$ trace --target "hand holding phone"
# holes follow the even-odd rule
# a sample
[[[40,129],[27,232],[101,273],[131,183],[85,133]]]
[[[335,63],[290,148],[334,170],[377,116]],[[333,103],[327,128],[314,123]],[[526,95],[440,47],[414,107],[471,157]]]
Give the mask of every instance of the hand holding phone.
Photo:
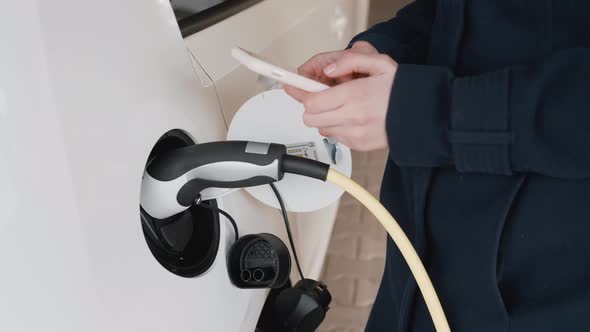
[[[320,92],[329,88],[329,86],[289,71],[276,66],[254,54],[239,47],[232,48],[232,56],[238,61],[252,71],[268,78],[273,79],[281,83],[292,86],[307,92]],[[324,139],[324,143],[329,154],[333,164],[338,164],[341,160],[341,154],[338,148],[338,141],[334,138],[330,137]]]
[[[275,80],[281,83],[295,87],[308,92],[318,92],[323,91],[329,88],[329,86],[281,68],[265,60],[254,54],[239,47],[234,47],[232,50],[232,56],[238,61],[249,69],[261,75]]]

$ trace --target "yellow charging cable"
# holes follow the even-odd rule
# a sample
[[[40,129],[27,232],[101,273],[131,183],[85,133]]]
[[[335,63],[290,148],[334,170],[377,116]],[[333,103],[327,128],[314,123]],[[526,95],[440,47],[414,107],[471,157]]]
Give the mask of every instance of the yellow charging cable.
[[[339,186],[355,198],[362,204],[376,217],[386,230],[393,240],[399,249],[408,265],[418,285],[424,298],[437,332],[451,332],[450,327],[437,294],[426,270],[414,248],[409,240],[399,225],[383,205],[371,194],[361,186],[351,179],[334,169],[330,169],[327,177],[327,181]]]

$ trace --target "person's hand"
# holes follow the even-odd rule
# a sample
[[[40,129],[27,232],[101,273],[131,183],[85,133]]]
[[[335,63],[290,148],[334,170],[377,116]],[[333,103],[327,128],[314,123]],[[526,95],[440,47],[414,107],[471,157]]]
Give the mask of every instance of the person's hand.
[[[355,42],[350,49],[330,52],[322,53],[315,55],[298,68],[298,74],[325,84],[331,86],[354,79],[353,75],[345,75],[341,77],[330,77],[324,74],[323,70],[329,65],[340,59],[346,54],[354,53],[365,54],[380,54],[370,43],[363,41]]]
[[[308,93],[292,87],[285,87],[286,92],[305,106],[304,121],[306,126],[318,128],[321,135],[328,137],[334,137],[353,150],[368,151],[380,149],[388,147],[386,128],[386,119],[391,91],[398,65],[393,59],[386,55],[378,54],[369,54],[347,53],[326,67],[322,71],[326,77],[334,79],[357,74],[367,75],[366,77],[350,80],[318,93]]]

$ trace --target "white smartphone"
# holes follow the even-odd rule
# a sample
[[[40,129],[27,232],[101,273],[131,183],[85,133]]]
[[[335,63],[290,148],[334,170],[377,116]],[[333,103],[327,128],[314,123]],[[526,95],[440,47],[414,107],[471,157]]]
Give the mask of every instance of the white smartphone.
[[[275,80],[281,83],[295,87],[308,92],[318,92],[323,91],[329,88],[329,86],[316,81],[288,71],[270,63],[256,55],[239,47],[234,47],[232,50],[232,56],[238,61],[249,69],[261,75]]]

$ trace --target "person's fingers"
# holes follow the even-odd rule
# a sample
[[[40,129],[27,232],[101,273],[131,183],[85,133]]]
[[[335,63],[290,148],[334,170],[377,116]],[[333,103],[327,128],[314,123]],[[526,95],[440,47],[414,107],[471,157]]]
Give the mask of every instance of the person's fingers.
[[[329,137],[337,139],[339,142],[343,142],[340,139],[343,137],[339,135],[346,131],[344,127],[336,126],[330,126],[326,127],[318,128],[319,134],[325,137]],[[337,135],[341,137],[336,137]]]
[[[310,94],[310,93],[294,87],[292,86],[286,85],[283,87],[285,92],[290,96],[299,102],[302,103],[307,99]]]
[[[353,143],[352,142],[346,135],[346,133],[348,129],[347,127],[333,126],[334,127],[329,127],[319,128],[318,130],[320,134],[321,135],[325,137],[331,137],[336,139],[339,143],[344,144],[344,145],[349,147]]]
[[[303,120],[304,124],[308,127],[317,128],[324,128],[328,127],[339,126],[346,123],[342,117],[340,112],[341,108],[337,109],[320,113],[311,113],[306,111],[303,116]]]
[[[356,53],[347,53],[330,65],[324,68],[324,73],[326,76],[335,78],[347,75],[358,74],[376,75],[379,74],[384,73],[390,70],[395,70],[396,63],[389,56],[380,54],[378,55],[368,55]]]
[[[356,72],[353,70],[348,74],[344,68],[342,75],[337,72],[329,75],[326,74],[326,69],[331,67],[331,65],[337,64],[344,59],[349,57],[354,54],[380,58],[383,60],[389,59],[389,63],[393,61],[387,55],[379,55],[377,51],[369,44],[366,45],[372,49],[366,50],[358,47],[348,50],[328,52],[315,55],[308,60],[297,69],[298,74],[303,76],[320,82],[330,86],[334,86],[341,83],[350,81],[357,78],[367,76],[365,71]]]
[[[333,63],[348,51],[336,51],[321,53],[314,56],[308,60],[297,69],[298,74],[311,79],[318,81],[327,85],[332,86],[340,82],[336,79],[326,76],[323,71],[326,67]]]
[[[320,128],[319,131],[322,136],[328,137],[332,137],[336,139],[348,147],[354,150],[366,151],[370,147],[372,143],[371,138],[367,134],[367,128],[360,127],[338,126],[331,127]]]
[[[379,54],[379,52],[373,45],[366,41],[357,41],[352,45],[351,50],[355,51],[356,53],[369,54]]]
[[[318,62],[320,62],[322,57],[324,56],[324,53],[320,53],[310,58],[297,68],[297,72],[298,74],[309,78],[313,78],[317,73],[318,66]]]
[[[311,93],[304,98],[303,103],[307,113],[320,113],[333,110],[339,108],[356,97],[359,92],[356,86],[356,81],[348,81],[340,84],[320,92],[315,93]]]
[[[331,52],[320,53],[314,56],[309,59],[303,64],[297,70],[300,75],[310,78],[319,74],[322,74],[324,68],[335,61],[343,55],[343,51],[335,51]]]
[[[334,81],[336,81],[337,84],[339,84],[343,83],[348,82],[356,78],[355,75],[349,74],[351,75],[345,75],[335,78]]]
[[[304,124],[309,127],[321,128],[330,127],[344,127],[361,126],[367,122],[367,118],[366,113],[349,107],[344,106],[337,109],[320,113],[315,113],[305,112],[303,118]]]

